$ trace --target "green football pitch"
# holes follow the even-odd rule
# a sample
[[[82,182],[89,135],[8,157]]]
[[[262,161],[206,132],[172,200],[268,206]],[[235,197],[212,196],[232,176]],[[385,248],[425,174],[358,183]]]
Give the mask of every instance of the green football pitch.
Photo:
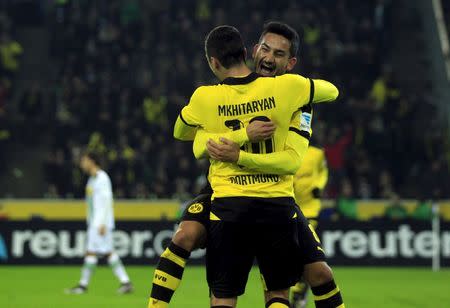
[[[121,308],[130,307],[147,307],[147,298],[150,290],[153,267],[132,266],[126,267],[135,286],[135,293],[128,295],[116,295],[117,281],[107,266],[101,266],[96,270],[87,294],[83,295],[67,295],[63,292],[65,288],[75,285],[79,277],[80,268],[75,266],[65,267],[2,267],[0,269],[0,307],[29,308],[47,308],[96,307],[94,308],[113,307]],[[450,270],[445,270],[435,273],[429,269],[407,268],[336,268],[334,272],[344,296],[346,307],[367,308],[407,307],[434,308],[445,308],[450,307]],[[205,272],[202,266],[187,267],[183,281],[170,307],[189,308],[208,307],[208,291],[205,279]],[[263,308],[261,285],[257,269],[251,272],[245,295],[238,299],[238,307]],[[312,303],[307,307],[314,307]]]

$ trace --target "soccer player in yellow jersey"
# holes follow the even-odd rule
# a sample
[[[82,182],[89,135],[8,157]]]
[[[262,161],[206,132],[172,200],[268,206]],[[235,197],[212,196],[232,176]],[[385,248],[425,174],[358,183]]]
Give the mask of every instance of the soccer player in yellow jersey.
[[[295,198],[303,213],[313,226],[315,229],[317,226],[317,221],[319,213],[321,209],[321,202],[320,197],[322,192],[325,187],[328,180],[328,171],[326,159],[323,149],[315,146],[309,145],[306,155],[303,158],[302,166],[297,172],[294,178],[294,186]]]
[[[188,206],[183,216],[181,225],[174,236],[172,242],[161,257],[156,270],[149,307],[167,307],[173,293],[179,284],[186,260],[192,250],[203,245],[205,241],[205,231],[208,225],[206,213],[209,213],[211,188],[205,188],[199,196],[191,202],[191,206]],[[282,23],[273,22],[266,24],[259,43],[255,47],[253,55],[256,63],[256,69],[261,75],[270,76],[284,73],[294,67],[296,60],[295,55],[298,48],[298,36],[293,29]],[[272,122],[253,121],[246,129],[248,139],[254,143],[271,137],[275,128]],[[330,286],[322,287],[323,283],[333,282],[331,273],[325,263],[324,269],[316,266],[305,266],[305,275],[311,278],[307,280],[313,285],[320,286],[323,292],[330,293],[326,289]],[[300,142],[300,153],[306,151],[309,129],[300,124],[300,117],[298,113],[292,120],[290,134],[295,142]],[[315,94],[310,93],[310,100],[318,101],[327,100],[331,97],[335,97],[335,88],[322,81],[310,82],[310,88],[316,86]],[[204,130],[198,130],[196,139],[197,147],[194,151],[198,157],[205,155],[205,149],[199,151],[199,144],[204,146],[209,136],[200,136]],[[258,167],[262,168],[267,164],[270,169],[271,161],[263,158],[268,154],[259,154],[260,158],[256,160]],[[320,296],[320,304],[325,307],[338,307],[332,305],[324,306],[327,301],[326,297]],[[298,237],[307,238],[312,236],[306,224],[306,237],[303,233]],[[242,131],[237,130],[230,133],[243,137]],[[333,297],[340,296],[339,292],[332,289]],[[281,172],[289,172],[290,167],[285,167]],[[223,133],[222,136],[230,137],[229,133]],[[304,138],[295,139],[300,133]],[[298,145],[293,147],[299,149]]]
[[[250,71],[245,64],[245,49],[239,33],[234,27],[220,26],[211,31],[206,40],[205,47],[209,66],[223,84],[217,86],[201,87],[196,90],[187,106],[182,110],[175,126],[174,137],[183,140],[191,140],[199,127],[213,133],[227,133],[228,129],[242,134],[243,147],[235,161],[220,161],[212,159],[209,178],[213,191],[210,217],[211,221],[207,244],[207,277],[211,292],[211,307],[235,307],[237,296],[243,294],[248,274],[253,262],[256,257],[267,288],[266,307],[288,307],[288,288],[297,280],[298,238],[296,232],[297,216],[296,207],[293,201],[293,187],[292,176],[300,166],[301,159],[295,138],[304,140],[299,127],[290,127],[291,120],[301,108],[311,102],[315,82],[297,75],[285,75],[272,78],[261,78]],[[263,142],[247,143],[245,126],[257,120],[276,123],[277,128],[273,136]],[[261,153],[266,153],[264,160],[274,161],[274,166],[261,168]],[[297,134],[288,136],[289,131]]]
[[[303,274],[309,284],[313,286],[313,291],[315,298],[317,307],[344,307],[343,301],[338,287],[335,284],[331,270],[325,262],[325,257],[319,239],[315,233],[313,228],[300,212],[298,222],[301,257],[300,262],[304,267]],[[280,38],[285,37],[291,40],[290,32],[296,31],[284,24],[273,22],[266,25],[266,26],[259,44],[255,47],[254,56],[257,67],[261,72],[260,66],[273,67],[275,62],[277,67],[283,67],[283,62],[277,54],[286,49],[281,42]],[[219,145],[215,145],[210,156],[218,160],[229,161],[232,156],[238,153],[239,149],[226,141],[227,144]],[[302,133],[310,132],[309,126],[304,123],[301,126]],[[310,120],[311,114],[305,111],[301,118]],[[318,86],[317,91],[322,95],[328,91]],[[261,159],[259,165],[263,170],[262,160],[265,155],[260,153]],[[302,162],[302,166],[309,167],[310,161]],[[204,135],[205,133],[199,130],[196,137],[196,143],[198,135]],[[205,134],[210,136],[216,137],[212,134]],[[194,143],[194,153],[196,151]],[[201,141],[204,142],[204,136]],[[261,51],[264,47],[265,51]],[[202,152],[197,149],[197,152]]]
[[[317,227],[319,214],[321,207],[321,202],[320,197],[328,179],[328,171],[325,154],[323,150],[315,146],[309,145],[308,149],[303,159],[301,167],[297,172],[294,178],[294,189],[296,202],[300,207],[302,212],[314,229]],[[294,308],[302,308],[306,307],[306,297],[308,289],[307,285],[303,280],[298,282],[295,287],[291,288],[293,305]],[[311,255],[314,256],[315,251],[311,251],[307,254],[311,259]],[[308,259],[304,263],[308,264]],[[310,261],[314,261],[313,257]]]

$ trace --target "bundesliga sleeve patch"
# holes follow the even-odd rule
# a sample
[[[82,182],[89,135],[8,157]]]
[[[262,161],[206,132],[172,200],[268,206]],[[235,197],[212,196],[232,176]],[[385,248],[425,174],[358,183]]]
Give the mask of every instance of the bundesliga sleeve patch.
[[[300,130],[310,132],[311,128],[311,121],[312,117],[311,113],[303,112],[302,112],[300,116]]]

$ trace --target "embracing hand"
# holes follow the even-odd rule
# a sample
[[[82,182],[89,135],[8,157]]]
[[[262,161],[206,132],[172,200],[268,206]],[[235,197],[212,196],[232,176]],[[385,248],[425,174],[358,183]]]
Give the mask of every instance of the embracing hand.
[[[209,139],[207,143],[207,150],[209,155],[212,159],[224,162],[237,162],[239,158],[240,148],[238,144],[228,139],[222,137],[220,140],[221,143],[216,143],[213,139]]]
[[[252,122],[248,125],[246,129],[248,138],[250,142],[258,142],[263,141],[272,137],[275,131],[276,127],[276,125],[271,121],[261,121],[257,120]]]

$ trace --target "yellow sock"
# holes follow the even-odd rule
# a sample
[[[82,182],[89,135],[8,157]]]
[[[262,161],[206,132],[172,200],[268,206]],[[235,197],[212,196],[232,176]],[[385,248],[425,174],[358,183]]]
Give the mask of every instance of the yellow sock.
[[[282,303],[278,303],[276,302],[267,307],[270,308],[289,308],[289,305],[284,304]]]
[[[186,263],[187,258],[189,258],[190,252],[187,251],[171,242],[168,248],[163,253],[155,270],[151,294],[149,301],[148,308],[163,308],[168,307],[174,293],[180,284]]]
[[[345,308],[345,307],[340,291],[338,287],[333,280],[320,286],[310,288],[313,292],[316,305],[321,307],[328,308]]]

